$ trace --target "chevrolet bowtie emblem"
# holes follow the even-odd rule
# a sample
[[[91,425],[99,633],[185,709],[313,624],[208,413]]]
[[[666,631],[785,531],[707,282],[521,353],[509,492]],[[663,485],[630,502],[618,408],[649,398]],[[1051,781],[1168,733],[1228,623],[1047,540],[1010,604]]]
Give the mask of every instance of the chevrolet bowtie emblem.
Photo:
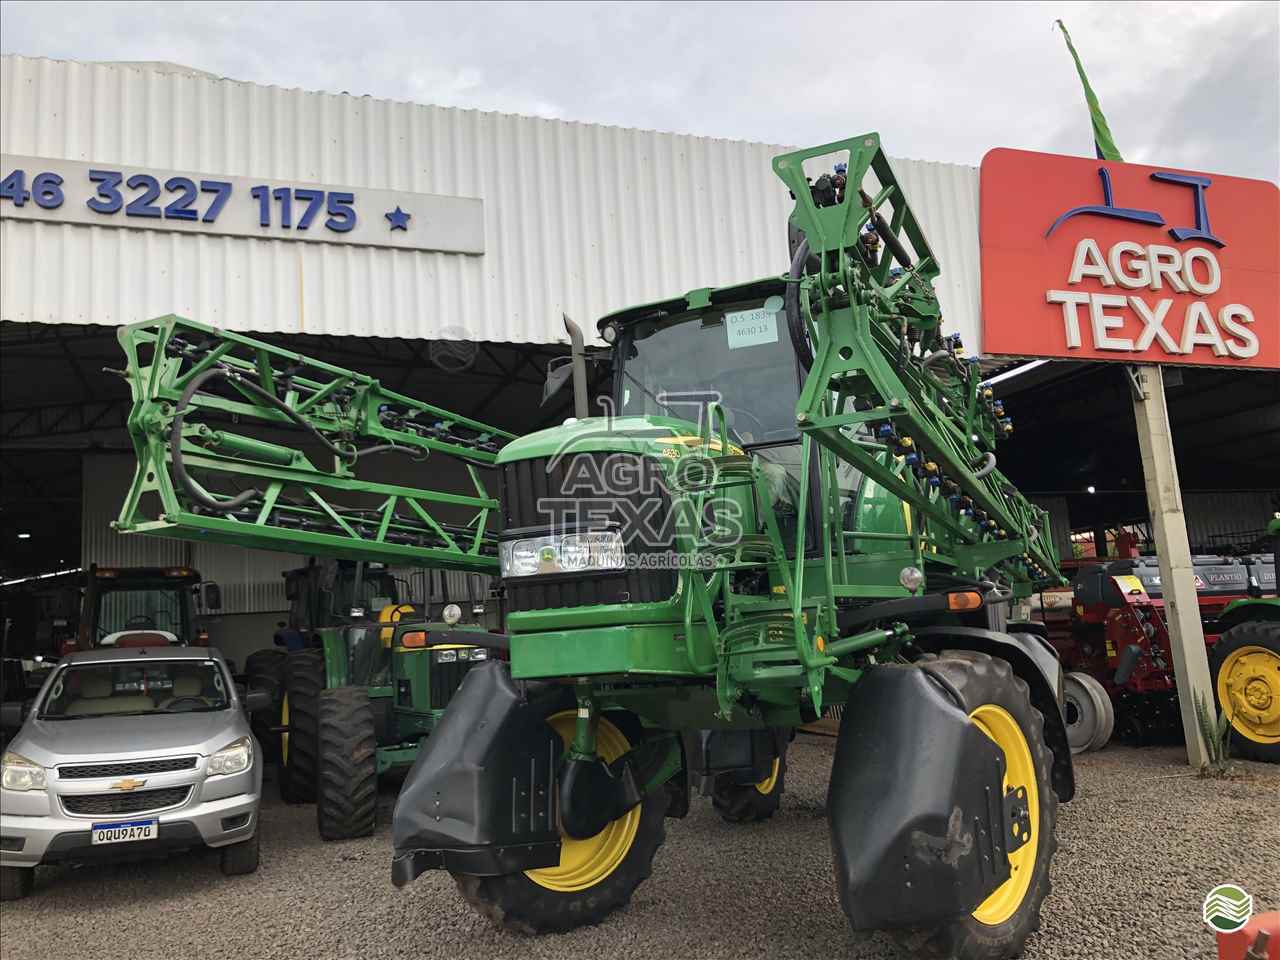
[[[111,784],[109,789],[124,791],[132,791],[145,785],[148,781],[129,778],[125,778]]]

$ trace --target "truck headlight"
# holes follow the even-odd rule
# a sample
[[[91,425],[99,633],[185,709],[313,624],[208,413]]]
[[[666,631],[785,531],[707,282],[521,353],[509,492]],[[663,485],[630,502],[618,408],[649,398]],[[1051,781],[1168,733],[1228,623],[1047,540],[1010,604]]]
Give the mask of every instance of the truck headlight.
[[[5,789],[16,791],[25,791],[46,790],[46,773],[45,769],[22,755],[12,752],[5,752],[0,760],[0,781]]]
[[[208,776],[241,773],[252,765],[253,753],[252,738],[243,737],[236,740],[214,753],[210,758],[208,766]]]
[[[510,578],[561,573],[572,573],[593,570],[625,569],[626,559],[621,533],[617,531],[595,531],[529,538],[502,543],[500,551],[500,567],[503,578]]]
[[[473,661],[488,660],[488,650],[484,648],[475,648],[470,653],[470,659]]]

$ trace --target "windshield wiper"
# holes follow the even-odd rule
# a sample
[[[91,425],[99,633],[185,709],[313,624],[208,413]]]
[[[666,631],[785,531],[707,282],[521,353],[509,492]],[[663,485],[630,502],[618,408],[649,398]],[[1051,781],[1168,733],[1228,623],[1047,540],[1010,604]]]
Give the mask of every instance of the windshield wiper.
[[[91,719],[101,719],[114,717],[141,716],[163,713],[168,711],[145,710],[141,711],[113,712],[109,713],[95,714],[45,715],[40,716],[40,720],[68,720]]]

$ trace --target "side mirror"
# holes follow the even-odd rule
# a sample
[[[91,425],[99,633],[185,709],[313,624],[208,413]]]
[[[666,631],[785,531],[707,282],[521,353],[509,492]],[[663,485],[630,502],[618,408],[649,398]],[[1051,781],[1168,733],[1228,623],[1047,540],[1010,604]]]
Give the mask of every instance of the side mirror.
[[[212,611],[220,610],[222,606],[220,588],[218,584],[213,582],[207,582],[202,585],[202,604],[205,610]]]
[[[11,700],[0,704],[0,728],[6,732],[16,732],[22,726],[30,706],[30,701],[25,702],[21,701]]]
[[[255,687],[248,690],[241,699],[247,713],[255,713],[270,709],[273,704],[273,698],[268,691]]]

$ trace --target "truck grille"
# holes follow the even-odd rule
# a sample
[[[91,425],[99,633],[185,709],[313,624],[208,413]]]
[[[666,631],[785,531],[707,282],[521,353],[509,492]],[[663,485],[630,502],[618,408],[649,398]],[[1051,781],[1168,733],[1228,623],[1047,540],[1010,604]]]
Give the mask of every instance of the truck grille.
[[[62,796],[63,807],[68,813],[84,815],[101,815],[141,813],[175,806],[185,801],[191,788],[188,784],[184,786],[129,793],[110,793]]]
[[[641,488],[658,492],[625,494],[625,498],[636,504],[636,512],[658,526],[671,512],[670,498],[664,487],[662,467],[654,458],[630,453],[598,451],[569,454],[549,470],[547,457],[508,462],[501,467],[503,531],[525,528],[546,528],[552,519],[537,509],[540,498],[564,499],[568,475],[581,476],[581,471],[574,469],[575,457],[590,457],[597,462],[597,474],[605,477],[629,473],[605,467],[606,461],[616,458],[632,461],[631,476],[644,478]],[[561,575],[505,579],[508,612],[631,602],[665,601],[676,592],[676,571],[664,569],[630,569],[613,572],[594,571],[580,575]],[[651,545],[634,536],[624,546],[628,555],[655,553],[671,548],[667,545]],[[656,495],[663,503],[650,517],[647,501]]]
[[[198,759],[194,756],[109,763],[64,765],[57,768],[59,779],[90,779],[170,772],[195,769]]]

